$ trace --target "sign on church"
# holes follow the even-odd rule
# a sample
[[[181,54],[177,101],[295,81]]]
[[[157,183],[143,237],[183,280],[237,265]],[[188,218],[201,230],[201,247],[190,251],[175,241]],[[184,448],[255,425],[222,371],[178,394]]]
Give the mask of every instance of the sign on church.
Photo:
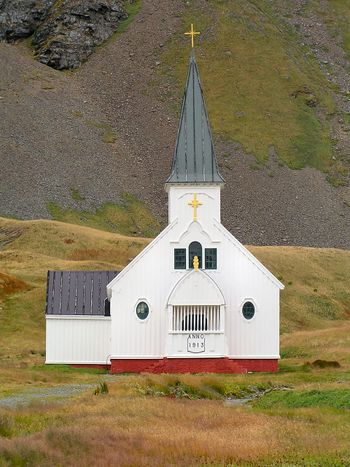
[[[205,338],[204,334],[189,334],[188,338],[187,339],[187,351],[191,353],[198,353],[205,352]]]

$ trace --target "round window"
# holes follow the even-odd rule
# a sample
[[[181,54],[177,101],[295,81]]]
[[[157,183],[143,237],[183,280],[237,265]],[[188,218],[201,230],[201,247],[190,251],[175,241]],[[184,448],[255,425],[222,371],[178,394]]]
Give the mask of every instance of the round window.
[[[143,301],[137,304],[136,311],[137,316],[140,320],[144,320],[148,317],[149,313],[149,307],[146,302],[143,302]]]
[[[242,310],[243,315],[245,319],[249,320],[253,318],[255,314],[255,307],[253,303],[249,301],[244,303]]]

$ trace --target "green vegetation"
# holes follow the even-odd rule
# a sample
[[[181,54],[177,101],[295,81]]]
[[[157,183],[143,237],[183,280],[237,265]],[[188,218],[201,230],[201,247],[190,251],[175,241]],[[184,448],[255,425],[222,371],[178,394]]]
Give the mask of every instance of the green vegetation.
[[[57,373],[86,374],[102,374],[106,373],[106,370],[99,369],[95,368],[78,368],[67,365],[62,364],[60,365],[56,364],[46,365],[36,365],[32,366],[32,370],[34,371],[53,372]]]
[[[203,32],[201,38],[197,39],[196,56],[199,65],[211,123],[215,133],[225,138],[240,142],[248,153],[253,153],[260,162],[268,159],[268,147],[274,146],[279,159],[295,170],[308,165],[327,172],[331,164],[332,150],[328,117],[335,112],[332,86],[323,75],[316,61],[304,46],[299,46],[299,39],[288,24],[277,15],[273,2],[261,0],[227,2],[212,0],[206,3],[194,0],[189,5],[183,18],[182,29],[186,31],[195,17],[196,29]],[[185,38],[178,35],[166,45],[162,60],[162,72],[181,95],[185,78],[189,51],[184,45]]]
[[[350,409],[350,389],[316,390],[317,389],[309,391],[276,391],[270,392],[256,402],[255,406],[261,408],[278,408],[282,407],[291,408],[316,407],[326,407],[338,409]]]
[[[115,143],[117,139],[117,137],[114,131],[110,125],[109,124],[97,122],[93,120],[86,120],[84,123],[88,126],[96,128],[100,130],[102,130],[101,133],[102,142],[112,144],[110,143]]]
[[[171,375],[165,376],[158,376],[154,375],[145,377],[136,387],[137,391],[143,395],[156,396],[154,397],[164,396],[176,398],[186,398],[191,400],[202,399],[216,399],[235,398],[240,399],[248,397],[271,388],[272,386],[270,382],[258,383],[255,385],[250,385],[245,382],[238,382],[231,381],[225,377],[216,375],[214,376],[208,375],[199,377],[180,377]]]
[[[84,201],[85,199],[80,193],[78,189],[76,188],[71,188],[70,191],[71,191],[71,195],[72,199],[78,202]]]
[[[139,12],[141,8],[141,0],[133,0],[135,1],[131,2],[128,0],[126,0],[124,6],[125,10],[128,15],[127,19],[126,19],[120,23],[117,30],[117,34],[120,34],[126,31],[131,22],[133,21],[135,17]]]
[[[111,232],[116,232],[125,235],[152,237],[156,235],[160,230],[160,225],[151,212],[144,204],[134,196],[127,193],[122,194],[120,204],[106,203],[92,212],[88,211],[80,211],[76,209],[70,208],[65,209],[53,202],[48,202],[47,207],[50,214],[55,220],[69,223],[83,225]]]
[[[128,0],[124,0],[124,8],[127,14],[127,18],[121,21],[118,26],[116,31],[104,42],[97,48],[103,47],[116,39],[120,35],[127,31],[128,28],[139,12],[141,8],[141,0],[134,0],[132,3]]]

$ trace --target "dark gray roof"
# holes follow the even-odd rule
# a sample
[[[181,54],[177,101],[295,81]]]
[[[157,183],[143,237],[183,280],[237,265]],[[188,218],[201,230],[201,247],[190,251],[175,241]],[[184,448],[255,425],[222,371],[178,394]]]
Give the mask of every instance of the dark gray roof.
[[[223,183],[224,181],[218,171],[211,133],[197,66],[194,55],[192,52],[189,64],[188,76],[183,99],[180,121],[177,138],[172,167],[172,172],[166,183]]]
[[[47,280],[46,314],[55,315],[93,315],[102,316],[109,315],[108,303],[104,304],[107,297],[106,285],[118,274],[118,271],[48,271]]]

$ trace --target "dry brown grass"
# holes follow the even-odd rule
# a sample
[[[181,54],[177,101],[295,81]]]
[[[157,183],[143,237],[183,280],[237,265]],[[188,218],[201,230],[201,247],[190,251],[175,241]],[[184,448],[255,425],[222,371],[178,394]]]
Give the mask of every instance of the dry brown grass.
[[[0,299],[4,299],[5,297],[14,293],[17,293],[25,291],[23,290],[28,290],[29,286],[23,281],[17,278],[11,276],[7,274],[0,272]]]
[[[350,427],[350,417],[341,425],[334,415],[332,430],[327,429],[329,418],[312,410],[306,411],[300,416],[286,415],[273,416],[246,408],[235,408],[224,406],[222,402],[201,400],[195,401],[164,398],[147,398],[136,395],[133,388],[135,380],[140,378],[120,377],[118,382],[110,384],[110,395],[97,397],[87,394],[64,406],[49,406],[46,411],[44,406],[22,410],[22,417],[47,417],[47,425],[44,430],[27,436],[19,435],[0,442],[0,454],[12,460],[16,455],[31,461],[36,465],[46,464],[83,465],[170,465],[202,465],[206,463],[225,465],[246,462],[261,465],[288,456],[298,457],[323,455],[327,445],[327,453],[345,452],[350,442],[349,431],[343,430]]]

